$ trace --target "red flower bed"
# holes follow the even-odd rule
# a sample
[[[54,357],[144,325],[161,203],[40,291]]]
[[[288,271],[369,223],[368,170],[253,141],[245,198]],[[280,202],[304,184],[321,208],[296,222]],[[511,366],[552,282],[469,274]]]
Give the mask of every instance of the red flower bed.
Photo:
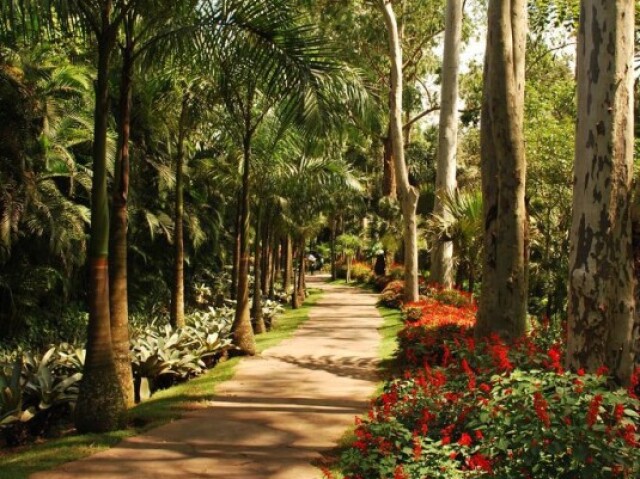
[[[564,355],[562,335],[548,324],[542,324],[528,336],[513,345],[507,345],[496,336],[477,343],[473,335],[476,307],[469,299],[458,307],[438,301],[433,293],[429,299],[404,306],[407,322],[400,334],[398,358],[402,367],[401,376],[387,383],[381,396],[373,402],[367,418],[357,421],[356,443],[342,455],[341,465],[346,479],[404,478],[409,479],[448,479],[478,477],[507,479],[516,478],[640,478],[640,452],[638,423],[640,406],[636,393],[640,371],[636,373],[633,385],[627,390],[610,391],[605,370],[590,374],[566,372],[561,365]],[[446,293],[446,297],[460,298],[458,293]]]

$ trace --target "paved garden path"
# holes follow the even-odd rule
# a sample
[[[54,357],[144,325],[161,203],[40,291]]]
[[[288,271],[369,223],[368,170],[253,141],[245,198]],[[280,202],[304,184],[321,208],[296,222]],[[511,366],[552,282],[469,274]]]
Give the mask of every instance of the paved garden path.
[[[39,479],[173,478],[276,479],[316,479],[322,475],[312,464],[333,447],[352,423],[355,415],[364,412],[375,389],[377,357],[380,338],[377,330],[382,321],[375,307],[376,296],[355,289],[322,283],[318,278],[310,277],[310,286],[323,288],[324,293],[310,314],[310,318],[293,336],[255,358],[246,358],[242,360],[233,379],[218,386],[216,398],[205,408],[190,413],[184,418],[124,441],[117,447],[51,471],[30,476]]]

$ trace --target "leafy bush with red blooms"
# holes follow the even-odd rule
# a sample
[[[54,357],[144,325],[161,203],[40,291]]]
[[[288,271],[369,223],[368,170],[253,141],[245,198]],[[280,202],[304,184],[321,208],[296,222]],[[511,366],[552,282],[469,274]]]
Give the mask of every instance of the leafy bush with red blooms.
[[[575,479],[640,478],[639,410],[640,402],[636,393],[640,380],[640,369],[634,376],[633,383],[628,390],[609,390],[605,369],[598,374],[570,373],[563,369],[564,348],[561,334],[544,321],[525,338],[510,346],[495,336],[479,343],[473,336],[475,305],[469,302],[458,308],[432,298],[404,306],[411,318],[400,333],[399,361],[403,371],[400,377],[388,382],[381,395],[373,402],[367,418],[356,421],[356,443],[341,456],[341,467],[346,479],[387,479],[526,478]]]

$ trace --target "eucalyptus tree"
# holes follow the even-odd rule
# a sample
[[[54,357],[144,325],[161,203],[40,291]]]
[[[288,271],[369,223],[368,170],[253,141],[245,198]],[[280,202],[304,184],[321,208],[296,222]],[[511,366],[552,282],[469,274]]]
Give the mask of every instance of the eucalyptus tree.
[[[477,336],[484,336],[495,332],[509,339],[520,337],[525,332],[527,315],[527,251],[526,247],[527,223],[525,199],[526,162],[523,130],[524,126],[525,60],[527,3],[523,0],[489,0],[487,41],[485,57],[483,99],[481,125],[481,150],[484,224],[484,239],[482,279],[483,283],[476,330]]]
[[[633,187],[633,106],[634,84],[633,66],[634,42],[634,2],[630,0],[582,0],[581,5],[577,65],[578,87],[578,119],[576,143],[573,212],[569,283],[569,320],[567,362],[573,368],[582,368],[592,372],[604,364],[609,368],[619,382],[628,383],[634,366],[636,330],[633,325],[636,317],[634,293],[634,266],[631,215]]]
[[[458,83],[463,14],[463,0],[448,0],[447,5],[441,86],[441,99],[438,156],[436,183],[436,194],[434,208],[434,214],[442,216],[448,214],[443,202],[443,196],[456,189],[458,117]],[[448,287],[453,285],[453,243],[437,241],[433,246],[431,258],[431,280]]]
[[[405,283],[404,298],[407,302],[418,301],[418,252],[417,229],[417,216],[416,211],[419,198],[419,192],[417,188],[410,184],[407,166],[405,159],[403,126],[402,121],[403,79],[403,61],[402,48],[397,21],[392,2],[388,0],[378,0],[377,6],[381,9],[387,29],[389,44],[389,56],[391,63],[391,93],[390,126],[395,169],[397,176],[399,197],[402,209],[403,221]]]

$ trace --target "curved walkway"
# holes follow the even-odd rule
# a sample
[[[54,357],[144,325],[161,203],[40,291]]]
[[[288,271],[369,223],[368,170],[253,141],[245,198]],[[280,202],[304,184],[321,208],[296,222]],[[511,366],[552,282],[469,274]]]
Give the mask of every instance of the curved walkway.
[[[178,478],[271,479],[315,479],[322,475],[312,464],[320,459],[323,452],[330,451],[353,422],[354,416],[364,412],[375,389],[378,346],[380,338],[377,329],[383,321],[375,308],[376,296],[354,289],[321,283],[319,277],[309,277],[310,286],[323,288],[324,293],[310,313],[310,318],[293,336],[255,358],[245,358],[239,365],[233,379],[218,386],[216,399],[206,408],[189,414],[184,418],[124,441],[117,447],[51,471],[30,476],[37,479]]]

